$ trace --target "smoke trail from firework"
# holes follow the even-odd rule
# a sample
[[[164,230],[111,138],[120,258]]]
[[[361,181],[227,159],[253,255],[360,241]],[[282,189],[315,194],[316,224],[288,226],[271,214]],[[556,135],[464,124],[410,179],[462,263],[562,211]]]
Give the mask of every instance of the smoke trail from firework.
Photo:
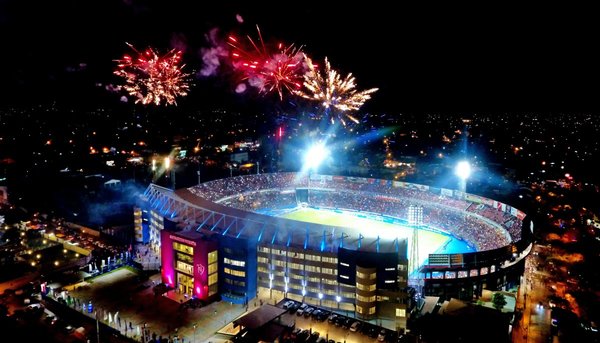
[[[233,49],[231,55],[234,68],[242,73],[242,79],[248,80],[248,84],[259,89],[260,92],[265,93],[277,92],[281,101],[285,92],[293,93],[301,88],[303,75],[305,70],[304,55],[302,52],[302,47],[296,47],[293,45],[278,44],[276,49],[272,50],[264,41],[259,27],[257,25],[258,39],[256,41],[249,36],[245,40],[241,40],[233,36],[229,36],[228,43]]]
[[[210,32],[204,36],[211,46],[208,48],[201,48],[200,52],[202,57],[203,65],[200,71],[200,76],[212,76],[216,74],[220,67],[222,63],[221,61],[229,56],[229,46],[223,42],[218,38],[218,28],[214,28],[209,31]]]
[[[347,118],[355,123],[359,122],[356,118],[349,114],[350,111],[358,110],[365,102],[371,98],[371,94],[377,91],[379,88],[374,88],[357,92],[355,80],[351,73],[344,78],[335,70],[331,69],[329,61],[325,57],[325,68],[324,73],[321,73],[309,57],[305,57],[308,70],[304,75],[304,86],[307,91],[301,90],[297,90],[295,94],[307,99],[320,102],[330,117],[331,122],[334,124],[336,117],[345,127]],[[332,111],[333,109],[337,109],[338,111]],[[336,116],[331,114],[336,112]]]
[[[130,43],[126,44],[137,54],[133,57],[126,55],[121,60],[116,60],[118,64],[114,74],[125,79],[125,83],[122,87],[128,94],[136,99],[134,103],[151,104],[160,105],[163,101],[168,105],[176,104],[176,98],[182,96],[186,96],[189,89],[188,81],[190,74],[183,72],[184,65],[180,65],[181,61],[181,52],[174,49],[163,55],[158,55],[154,49],[150,48],[146,49],[143,53],[135,49]]]

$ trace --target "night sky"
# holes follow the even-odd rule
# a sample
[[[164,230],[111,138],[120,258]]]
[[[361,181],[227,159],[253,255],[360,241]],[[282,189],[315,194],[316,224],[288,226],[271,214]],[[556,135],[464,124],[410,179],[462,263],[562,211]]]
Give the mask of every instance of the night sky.
[[[150,45],[164,52],[173,46],[185,48],[184,60],[188,69],[198,71],[201,67],[200,48],[207,46],[204,35],[212,28],[255,36],[255,24],[260,25],[265,41],[281,41],[303,45],[306,52],[318,60],[328,55],[334,68],[356,76],[359,88],[380,88],[364,109],[370,111],[591,111],[599,109],[600,57],[597,51],[599,26],[589,9],[541,8],[414,8],[387,1],[365,2],[364,7],[346,4],[322,6],[315,2],[279,2],[275,5],[253,2],[241,5],[230,1],[219,1],[220,5],[196,1],[32,1],[0,0],[0,40],[2,44],[0,86],[3,90],[0,105],[48,103],[54,101],[92,106],[102,106],[117,102],[120,95],[105,91],[105,85],[122,82],[111,74],[116,60],[129,51],[124,42],[129,42],[142,49]],[[182,104],[202,104],[218,98],[253,96],[233,93],[235,85],[223,74],[208,78],[197,78],[188,97]],[[236,21],[236,13],[244,19],[243,25]]]

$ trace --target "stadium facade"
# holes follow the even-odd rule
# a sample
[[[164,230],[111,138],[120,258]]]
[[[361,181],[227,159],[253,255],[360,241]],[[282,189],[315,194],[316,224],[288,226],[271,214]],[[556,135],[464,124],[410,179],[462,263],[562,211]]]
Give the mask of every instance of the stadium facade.
[[[161,253],[163,282],[185,294],[209,301],[218,298],[235,303],[246,303],[256,297],[259,292],[268,292],[273,299],[289,298],[336,310],[353,312],[359,318],[392,320],[397,328],[405,328],[411,301],[409,282],[425,294],[467,297],[477,296],[483,288],[505,289],[517,282],[523,267],[523,258],[530,248],[528,230],[523,234],[523,212],[493,200],[458,191],[396,181],[312,174],[308,177],[296,172],[242,176],[212,181],[191,188],[172,190],[152,184],[147,188],[134,212],[137,238]],[[299,206],[311,206],[340,211],[353,211],[361,216],[380,221],[393,221],[407,217],[409,206],[418,206],[423,212],[423,227],[413,227],[416,234],[422,229],[435,229],[468,242],[476,247],[477,252],[460,254],[431,254],[423,266],[409,266],[408,238],[388,232],[380,233],[368,227],[358,229],[296,221],[267,214],[274,209],[291,209]]]

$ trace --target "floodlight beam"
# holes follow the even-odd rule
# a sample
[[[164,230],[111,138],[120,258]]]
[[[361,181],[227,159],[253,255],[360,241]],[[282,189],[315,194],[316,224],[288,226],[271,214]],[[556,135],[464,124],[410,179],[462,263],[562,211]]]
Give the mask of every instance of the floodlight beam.
[[[471,167],[469,162],[467,161],[460,161],[457,165],[455,170],[455,174],[463,181],[464,181],[470,177],[471,173]]]

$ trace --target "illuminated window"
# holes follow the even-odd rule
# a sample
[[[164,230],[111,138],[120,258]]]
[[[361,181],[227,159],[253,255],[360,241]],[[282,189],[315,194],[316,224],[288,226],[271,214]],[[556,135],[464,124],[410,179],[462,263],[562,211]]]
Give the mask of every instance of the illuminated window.
[[[193,273],[193,266],[189,264],[179,261],[177,261],[176,266],[176,270],[192,275]]]
[[[376,290],[376,286],[375,284],[369,285],[365,285],[358,283],[357,282],[356,287],[357,289],[365,291],[374,291]]]
[[[217,262],[218,256],[218,251],[216,250],[214,251],[209,253],[208,256],[208,262],[209,264]]]
[[[369,307],[369,313],[367,314],[375,314],[376,310],[376,307],[371,307],[370,309]]]
[[[356,308],[356,312],[361,314],[363,313],[363,309],[362,307],[357,305]]]
[[[224,258],[224,263],[226,264],[230,264],[234,266],[244,267],[245,265],[245,261],[233,260],[228,258]]]
[[[193,264],[193,257],[182,253],[177,252],[176,255],[176,260],[186,262],[188,263]]]
[[[193,247],[177,242],[173,242],[173,249],[177,251],[179,251],[185,253],[189,255],[193,255]]]
[[[349,267],[349,264],[348,263],[340,262],[340,265],[347,267]]]
[[[208,265],[208,273],[209,275],[217,272],[218,268],[217,267],[217,263],[213,263]]]
[[[245,277],[245,272],[243,271],[239,271],[228,268],[224,268],[224,273],[240,277]]]
[[[357,294],[356,297],[357,300],[363,302],[374,302],[376,301],[376,297],[375,295],[368,297],[367,297]]]
[[[208,285],[211,285],[217,283],[218,279],[218,273],[214,273],[216,274],[209,275],[208,280]]]
[[[406,309],[402,309],[398,308],[396,310],[396,316],[399,317],[406,317]]]

